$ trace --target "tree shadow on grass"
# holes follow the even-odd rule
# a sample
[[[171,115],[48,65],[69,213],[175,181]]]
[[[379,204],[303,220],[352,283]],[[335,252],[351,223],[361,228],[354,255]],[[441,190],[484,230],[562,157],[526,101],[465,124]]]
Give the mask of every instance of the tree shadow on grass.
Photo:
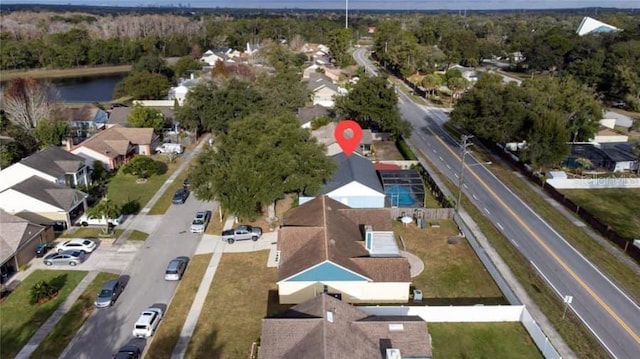
[[[138,199],[129,199],[122,207],[122,213],[126,215],[129,215],[136,214],[140,211],[141,207],[140,203]]]
[[[234,358],[246,357],[249,355],[234,355],[237,353],[225,353],[224,350],[224,345],[218,342],[218,329],[212,328],[210,333],[204,336],[204,339],[195,345],[189,345],[185,358],[220,358],[224,355],[225,357]],[[251,349],[247,348],[247,354]]]
[[[63,288],[67,281],[68,275],[66,274],[61,274],[51,279],[49,282],[55,289],[59,291]]]

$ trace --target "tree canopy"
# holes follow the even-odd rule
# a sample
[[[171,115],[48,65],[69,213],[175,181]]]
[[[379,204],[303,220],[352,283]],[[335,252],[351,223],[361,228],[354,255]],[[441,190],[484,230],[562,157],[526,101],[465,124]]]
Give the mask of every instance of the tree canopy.
[[[160,133],[164,126],[165,121],[164,116],[159,110],[153,108],[136,105],[132,110],[127,119],[129,124],[133,127],[138,128],[153,128],[155,133]]]
[[[142,72],[133,72],[130,74],[117,84],[114,90],[114,98],[131,97],[140,100],[153,100],[162,99],[166,97],[170,88],[170,83],[164,75],[156,73]]]
[[[315,141],[307,130],[301,128],[296,118],[290,114],[282,114],[277,116],[255,113],[229,124],[227,133],[217,136],[216,148],[207,149],[197,157],[197,163],[191,173],[191,186],[196,197],[205,200],[218,200],[223,208],[242,219],[254,219],[262,208],[284,197],[286,193],[313,192],[318,190],[325,179],[329,177],[335,168],[335,164],[325,156],[324,147]]]
[[[398,99],[394,88],[382,77],[372,77],[364,76],[353,86],[347,95],[336,97],[336,111],[340,117],[345,118],[353,119],[361,124],[364,128],[376,127],[383,131],[390,132],[397,137],[410,135],[410,126],[400,115],[397,105]]]

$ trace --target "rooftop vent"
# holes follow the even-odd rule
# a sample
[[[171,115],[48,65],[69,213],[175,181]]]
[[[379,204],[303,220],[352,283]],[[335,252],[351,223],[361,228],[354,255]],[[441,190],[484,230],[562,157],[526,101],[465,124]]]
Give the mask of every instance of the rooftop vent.
[[[386,349],[386,359],[402,359],[401,353],[399,349],[393,348],[388,348],[390,349]]]
[[[389,324],[389,331],[395,332],[399,331],[403,331],[404,329],[403,324]]]

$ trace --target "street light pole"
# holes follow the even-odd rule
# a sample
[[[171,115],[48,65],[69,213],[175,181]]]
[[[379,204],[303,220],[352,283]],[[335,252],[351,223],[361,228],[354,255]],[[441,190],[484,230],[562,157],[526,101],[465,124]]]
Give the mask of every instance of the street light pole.
[[[456,212],[458,212],[460,207],[462,196],[462,191],[464,183],[464,179],[465,161],[467,152],[467,147],[472,145],[473,143],[468,142],[471,138],[475,137],[472,135],[462,135],[461,140],[461,166],[459,179],[458,184],[458,196],[455,208]]]
[[[345,28],[348,29],[348,0],[346,0],[345,13]]]

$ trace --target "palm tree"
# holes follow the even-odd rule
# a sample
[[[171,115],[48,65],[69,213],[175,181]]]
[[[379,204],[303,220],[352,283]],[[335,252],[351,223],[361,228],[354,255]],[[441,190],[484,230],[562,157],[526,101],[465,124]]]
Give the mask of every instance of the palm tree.
[[[110,232],[111,228],[109,224],[109,220],[117,217],[121,214],[122,208],[117,204],[105,197],[93,207],[87,210],[87,214],[92,217],[105,219],[106,224],[102,232],[106,234]]]
[[[590,159],[582,157],[580,157],[575,160],[579,167],[579,171],[581,175],[583,171],[585,169],[589,169],[593,168],[593,163]]]

